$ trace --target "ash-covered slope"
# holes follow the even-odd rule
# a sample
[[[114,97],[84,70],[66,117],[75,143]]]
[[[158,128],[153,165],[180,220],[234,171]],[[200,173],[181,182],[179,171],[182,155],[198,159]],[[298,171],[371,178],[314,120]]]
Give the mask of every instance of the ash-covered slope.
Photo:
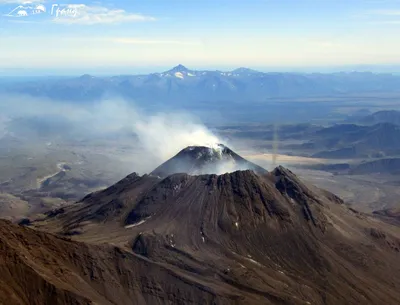
[[[261,167],[243,158],[227,147],[221,144],[219,144],[214,147],[196,146],[191,146],[186,148],[154,170],[151,174],[162,177],[166,177],[175,173],[186,173],[191,175],[210,174],[224,174],[228,172],[233,172],[239,170],[252,170],[260,174],[264,174],[268,172]]]
[[[160,294],[165,292],[165,280],[172,286],[168,291],[170,297],[185,294],[186,303],[173,297],[168,304],[297,304],[399,304],[400,298],[400,229],[347,208],[339,198],[330,193],[305,184],[290,171],[280,166],[270,173],[259,175],[249,170],[218,175],[212,174],[192,176],[180,173],[171,175],[164,179],[153,176],[132,175],[106,190],[87,196],[82,202],[53,215],[44,221],[34,224],[42,230],[52,230],[63,234],[77,232],[72,238],[94,244],[112,243],[145,262],[165,267],[179,278],[159,278],[151,272],[148,276],[144,268],[133,269],[138,276],[144,275],[145,282],[157,287]],[[131,283],[128,289],[133,303],[142,304],[137,286]],[[118,265],[120,274],[125,274],[130,265]],[[181,287],[181,280],[193,287],[193,291]],[[199,295],[198,289],[211,295]],[[101,283],[107,279],[100,276]]]
[[[142,304],[232,304],[238,296],[231,292],[225,287],[219,287],[210,281],[211,288],[202,282],[181,272],[172,266],[162,265],[111,245],[94,246],[72,241],[34,230],[18,226],[4,220],[0,220],[0,304],[15,305],[87,305],[91,304],[104,305],[117,304],[121,305]]]

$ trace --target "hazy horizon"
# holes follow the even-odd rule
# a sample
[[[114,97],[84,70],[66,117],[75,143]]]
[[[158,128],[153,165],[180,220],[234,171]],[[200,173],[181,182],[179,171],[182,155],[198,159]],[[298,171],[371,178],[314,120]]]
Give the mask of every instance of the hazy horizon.
[[[316,67],[268,67],[246,66],[192,66],[181,63],[172,64],[169,66],[160,66],[154,67],[150,66],[144,67],[139,66],[127,67],[88,68],[74,69],[32,69],[16,68],[0,69],[0,78],[14,77],[17,78],[26,77],[30,78],[41,77],[61,77],[80,76],[86,74],[97,76],[132,75],[158,73],[166,72],[179,64],[181,64],[190,70],[201,71],[231,71],[240,68],[247,68],[266,73],[321,73],[326,74],[344,72],[360,72],[383,73],[388,73],[396,75],[400,75],[400,65],[379,65],[375,66],[371,65],[360,65]]]
[[[20,0],[0,0],[0,34],[2,38],[2,46],[0,50],[0,75],[28,75],[119,74],[159,72],[181,63],[193,69],[216,69],[227,70],[237,67],[247,67],[263,71],[290,72],[323,72],[355,70],[379,72],[400,72],[400,44],[398,39],[400,32],[400,2],[396,0],[350,1],[337,0],[333,1],[293,0],[274,1],[262,0],[239,1],[221,0],[166,1],[161,0],[143,1],[67,1],[68,4],[57,4],[44,0],[32,0],[30,5]],[[40,4],[42,11],[34,10]]]

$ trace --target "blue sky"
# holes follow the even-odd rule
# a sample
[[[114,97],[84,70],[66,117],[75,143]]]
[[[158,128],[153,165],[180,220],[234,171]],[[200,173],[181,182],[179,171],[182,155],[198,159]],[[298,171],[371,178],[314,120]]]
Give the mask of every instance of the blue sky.
[[[243,66],[272,71],[322,71],[345,69],[400,71],[400,0],[192,0],[186,0],[72,1],[50,0],[24,4],[18,0],[0,0],[0,74],[27,73],[59,74],[78,73],[136,73],[162,70],[181,63],[191,68],[228,69]],[[47,12],[35,10],[38,5],[42,5]]]

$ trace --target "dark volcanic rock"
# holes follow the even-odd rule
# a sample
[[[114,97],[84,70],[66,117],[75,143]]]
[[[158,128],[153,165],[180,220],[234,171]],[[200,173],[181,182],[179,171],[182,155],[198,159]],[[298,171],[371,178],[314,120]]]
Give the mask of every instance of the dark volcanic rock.
[[[131,175],[109,188],[86,197],[79,203],[65,208],[64,212],[32,226],[58,233],[80,232],[76,235],[70,234],[71,241],[0,222],[0,260],[5,261],[0,266],[0,303],[7,300],[9,304],[28,304],[31,299],[37,300],[35,304],[42,304],[45,298],[53,297],[52,304],[178,304],[329,304],[399,304],[400,297],[399,228],[366,216],[362,217],[345,206],[342,200],[328,192],[304,183],[291,171],[281,166],[269,173],[252,170],[240,170],[220,175],[212,174],[190,175],[219,164],[225,158],[239,162],[247,162],[222,146],[220,152],[204,147],[181,151],[180,157],[166,162],[151,175]],[[187,173],[167,174],[178,165]],[[34,274],[27,280],[27,271]],[[9,298],[2,300],[2,291]],[[192,167],[188,166],[187,160],[192,160]]]
[[[31,225],[31,220],[28,218],[25,218],[21,219],[18,223],[18,225],[24,226],[28,226]]]

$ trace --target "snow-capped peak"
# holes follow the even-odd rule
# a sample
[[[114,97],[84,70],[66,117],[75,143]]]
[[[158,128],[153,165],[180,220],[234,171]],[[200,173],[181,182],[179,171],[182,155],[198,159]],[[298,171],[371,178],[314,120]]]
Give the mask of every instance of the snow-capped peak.
[[[184,79],[184,75],[180,72],[176,72],[174,73],[175,77],[179,78]]]
[[[190,70],[184,66],[180,64],[179,65],[167,71],[160,74],[161,76],[174,77],[178,78],[183,79],[187,76],[192,76],[190,77],[196,76],[195,72]]]

